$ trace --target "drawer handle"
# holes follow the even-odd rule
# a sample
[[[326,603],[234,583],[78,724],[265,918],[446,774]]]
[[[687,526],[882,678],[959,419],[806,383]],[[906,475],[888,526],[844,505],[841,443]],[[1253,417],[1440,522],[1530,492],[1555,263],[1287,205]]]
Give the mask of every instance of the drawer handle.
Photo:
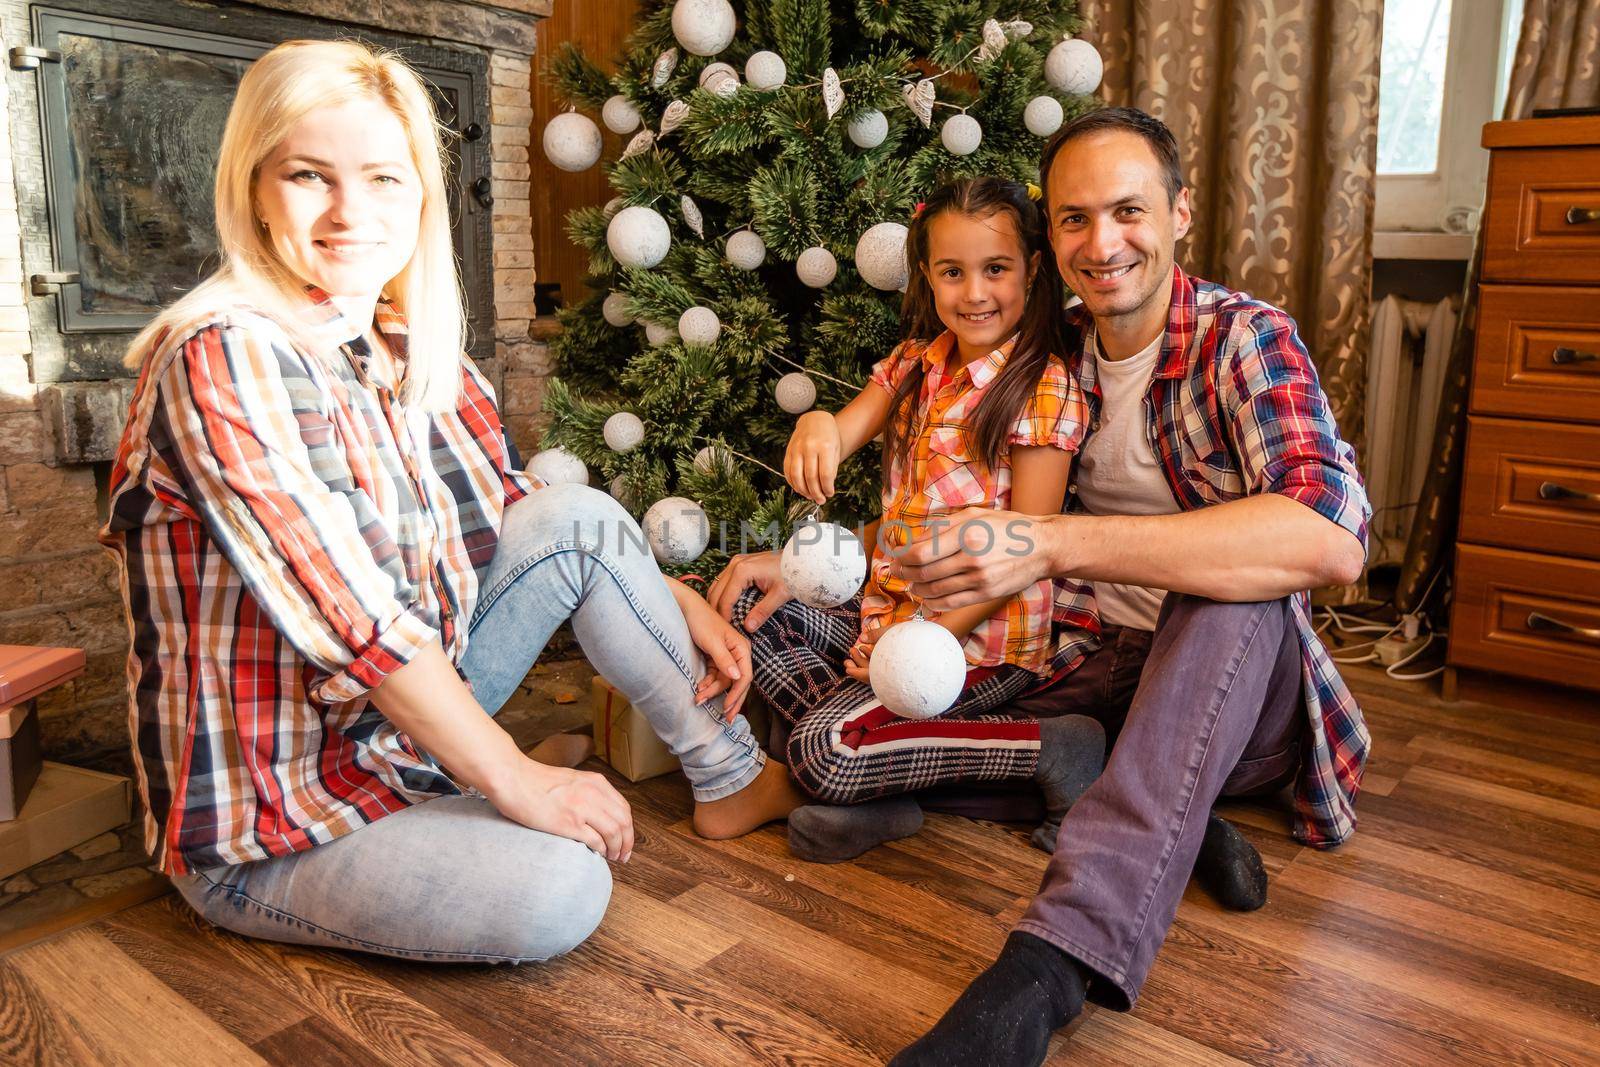
[[[1593,362],[1600,360],[1600,356],[1592,352],[1582,352],[1569,347],[1557,347],[1552,353],[1551,359],[1553,364],[1564,365],[1579,363]]]
[[[1587,492],[1573,489],[1550,481],[1545,481],[1539,486],[1538,493],[1539,498],[1547,501],[1574,500],[1600,502],[1600,493]]]
[[[1576,225],[1600,222],[1600,208],[1588,208],[1576,206],[1572,206],[1567,209],[1565,220],[1568,224]]]
[[[1531,612],[1527,618],[1526,624],[1529,630],[1544,631],[1556,631],[1600,642],[1600,629],[1586,628],[1551,617],[1538,612]]]

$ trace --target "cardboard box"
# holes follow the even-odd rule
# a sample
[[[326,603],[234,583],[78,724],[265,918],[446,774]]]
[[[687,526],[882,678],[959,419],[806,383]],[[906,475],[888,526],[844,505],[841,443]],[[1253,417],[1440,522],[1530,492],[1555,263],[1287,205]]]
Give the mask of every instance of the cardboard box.
[[[32,792],[17,819],[0,824],[0,878],[4,878],[126,823],[130,813],[130,783],[127,778],[46,761]]]
[[[622,695],[603,678],[595,675],[591,684],[594,740],[597,755],[631,781],[637,782],[679,769],[679,761],[656,735],[643,714],[634,709]]]
[[[10,707],[0,707],[0,822],[12,820],[19,815],[42,768],[42,754],[39,725],[35,699]]]

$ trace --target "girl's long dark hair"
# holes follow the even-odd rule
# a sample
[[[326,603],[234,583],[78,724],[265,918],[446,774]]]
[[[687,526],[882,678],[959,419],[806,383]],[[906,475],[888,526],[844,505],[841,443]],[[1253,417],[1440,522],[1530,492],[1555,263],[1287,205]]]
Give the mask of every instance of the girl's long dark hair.
[[[902,338],[932,341],[947,330],[937,313],[931,285],[925,271],[929,256],[929,234],[933,220],[950,211],[981,219],[1002,213],[1011,216],[1023,244],[1023,271],[1037,252],[1040,258],[1026,299],[1014,349],[996,379],[988,386],[965,433],[973,453],[992,471],[1002,460],[1011,429],[1035,391],[1052,352],[1066,356],[1063,285],[1052,254],[1044,214],[1021,183],[988,176],[951,182],[933,193],[908,228],[907,249],[909,281],[901,312]],[[926,374],[920,362],[903,378],[892,399],[885,432],[884,478],[918,432],[915,422],[916,406]]]

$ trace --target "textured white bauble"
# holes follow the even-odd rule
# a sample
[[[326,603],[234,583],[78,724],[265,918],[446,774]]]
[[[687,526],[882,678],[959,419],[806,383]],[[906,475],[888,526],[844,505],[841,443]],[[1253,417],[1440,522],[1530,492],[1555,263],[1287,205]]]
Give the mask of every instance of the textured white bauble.
[[[967,667],[961,644],[951,632],[934,622],[913,619],[891,626],[878,640],[873,648],[868,672],[870,684],[875,696],[888,710],[904,718],[923,719],[935,717],[947,711],[959,697],[965,683]]]
[[[883,222],[870,227],[858,241],[855,251],[856,266],[863,279],[879,290],[891,291],[901,289],[908,281],[906,253],[907,226],[896,222]]]
[[[628,297],[622,293],[611,293],[602,301],[602,313],[605,319],[610,325],[620,328],[631,325],[636,321],[628,309]]]
[[[714,94],[724,98],[731,97],[737,93],[741,83],[736,73],[720,71],[705,82],[705,88]]]
[[[1091,93],[1099,86],[1103,75],[1103,61],[1096,49],[1086,41],[1073,38],[1058,43],[1045,58],[1044,72],[1047,82],[1055,88],[1065,93],[1077,95]]]
[[[1029,132],[1041,138],[1050,136],[1061,126],[1064,119],[1064,109],[1058,100],[1051,96],[1041,95],[1031,100],[1026,106],[1024,112],[1024,123]]]
[[[711,56],[723,51],[732,42],[736,29],[736,18],[734,10],[728,0],[677,0],[673,8],[671,23],[674,36],[684,49],[694,55]]]
[[[602,147],[602,137],[599,129],[593,121],[585,115],[574,111],[557,115],[546,124],[542,137],[543,148],[548,159],[561,170],[575,172],[587,170],[599,160]]]
[[[654,348],[669,343],[678,337],[677,331],[671,326],[658,324],[650,322],[645,322],[645,330],[648,343]]]
[[[698,450],[693,460],[693,468],[702,475],[708,476],[727,464],[729,457],[726,449],[715,445],[708,445]]]
[[[719,318],[711,308],[700,306],[694,306],[683,312],[678,321],[678,333],[687,344],[703,347],[709,347],[715,344],[720,335],[721,325]]]
[[[681,496],[672,496],[658,501],[647,510],[641,524],[648,543],[657,560],[663,563],[687,563],[701,555],[709,542],[710,526],[705,511],[698,503]]]
[[[723,73],[737,77],[737,70],[729,63],[719,61],[707,65],[698,76],[698,85],[703,88],[714,78]]]
[[[642,444],[645,434],[644,424],[634,413],[623,411],[618,411],[608,418],[603,427],[603,437],[607,447],[618,453],[627,453]]]
[[[777,53],[769,51],[758,51],[747,60],[745,68],[745,79],[752,88],[763,90],[775,89],[785,83],[787,75],[786,63]]]
[[[608,490],[610,495],[625,507],[631,508],[633,495],[628,486],[626,476],[618,474],[608,483]]]
[[[625,206],[625,199],[619,196],[613,198],[607,202],[603,209],[603,213],[608,222],[619,211]]]
[[[607,229],[607,245],[614,258],[623,266],[635,268],[653,268],[664,259],[671,245],[671,233],[666,219],[652,208],[636,205],[623,208],[612,217]]]
[[[980,123],[969,115],[962,113],[953,116],[946,121],[941,130],[941,142],[950,153],[957,156],[966,156],[976,151],[981,144],[983,133]]]
[[[871,110],[852,119],[847,125],[847,133],[851,141],[857,146],[864,149],[874,148],[882,144],[888,133],[888,119],[881,110]]]
[[[782,376],[776,384],[774,394],[779,405],[786,413],[798,415],[807,411],[815,404],[817,392],[815,384],[809,376],[796,370]]]
[[[861,589],[866,573],[867,562],[861,540],[845,527],[829,522],[807,522],[799,525],[782,550],[780,566],[781,577],[791,594],[807,605],[820,609],[836,607],[851,599]]]
[[[819,245],[802,251],[796,262],[796,271],[799,278],[805,285],[815,288],[823,288],[830,284],[837,275],[837,260],[829,250]]]
[[[526,465],[529,472],[548,484],[569,483],[587,485],[589,481],[589,473],[583,462],[564,448],[557,447],[538,451]]]
[[[641,124],[641,116],[630,100],[618,93],[608,99],[602,109],[602,121],[612,132],[622,135],[631,134]]]
[[[728,238],[725,251],[728,261],[737,268],[749,271],[757,269],[765,261],[766,247],[761,237],[752,230],[739,230]]]

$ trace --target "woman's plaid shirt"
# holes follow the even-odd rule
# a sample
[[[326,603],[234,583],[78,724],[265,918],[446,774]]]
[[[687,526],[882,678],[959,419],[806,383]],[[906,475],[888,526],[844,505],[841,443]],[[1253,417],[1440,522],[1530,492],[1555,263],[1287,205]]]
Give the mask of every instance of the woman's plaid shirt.
[[[163,871],[174,873],[283,855],[324,843],[427,796],[457,791],[451,780],[371,705],[366,694],[428,643],[437,641],[459,663],[482,572],[494,554],[503,508],[538,484],[511,468],[491,389],[466,359],[458,409],[437,417],[410,410],[394,395],[395,366],[319,292],[311,291],[303,327],[333,359],[307,354],[278,324],[248,309],[223,309],[170,332],[142,368],[111,481],[110,518],[100,538],[119,558],[132,635],[129,659],[130,717],[140,787],[147,804],[146,843]],[[396,362],[404,359],[407,329],[398,311],[380,303],[375,326]]]
[[[1240,293],[1190,276],[1175,267],[1168,325],[1146,406],[1152,443],[1178,505],[1187,511],[1267,492],[1291,497],[1349,531],[1366,546],[1370,508],[1352,448],[1342,439],[1308,353],[1287,313]],[[1354,803],[1371,743],[1360,709],[1312,627],[1307,593],[1292,598],[1302,652],[1305,711],[1308,721],[1295,797],[1295,837],[1315,847],[1331,847],[1348,839],[1356,824]],[[1074,648],[1085,639],[1084,617],[1094,615],[1094,594],[1086,582],[1058,582],[1056,617],[1061,648]],[[1080,306],[1069,312],[1084,335],[1083,357],[1076,361],[1077,374],[1092,411],[1091,434],[1098,422],[1101,399],[1093,354],[1097,343],[1093,320]]]

